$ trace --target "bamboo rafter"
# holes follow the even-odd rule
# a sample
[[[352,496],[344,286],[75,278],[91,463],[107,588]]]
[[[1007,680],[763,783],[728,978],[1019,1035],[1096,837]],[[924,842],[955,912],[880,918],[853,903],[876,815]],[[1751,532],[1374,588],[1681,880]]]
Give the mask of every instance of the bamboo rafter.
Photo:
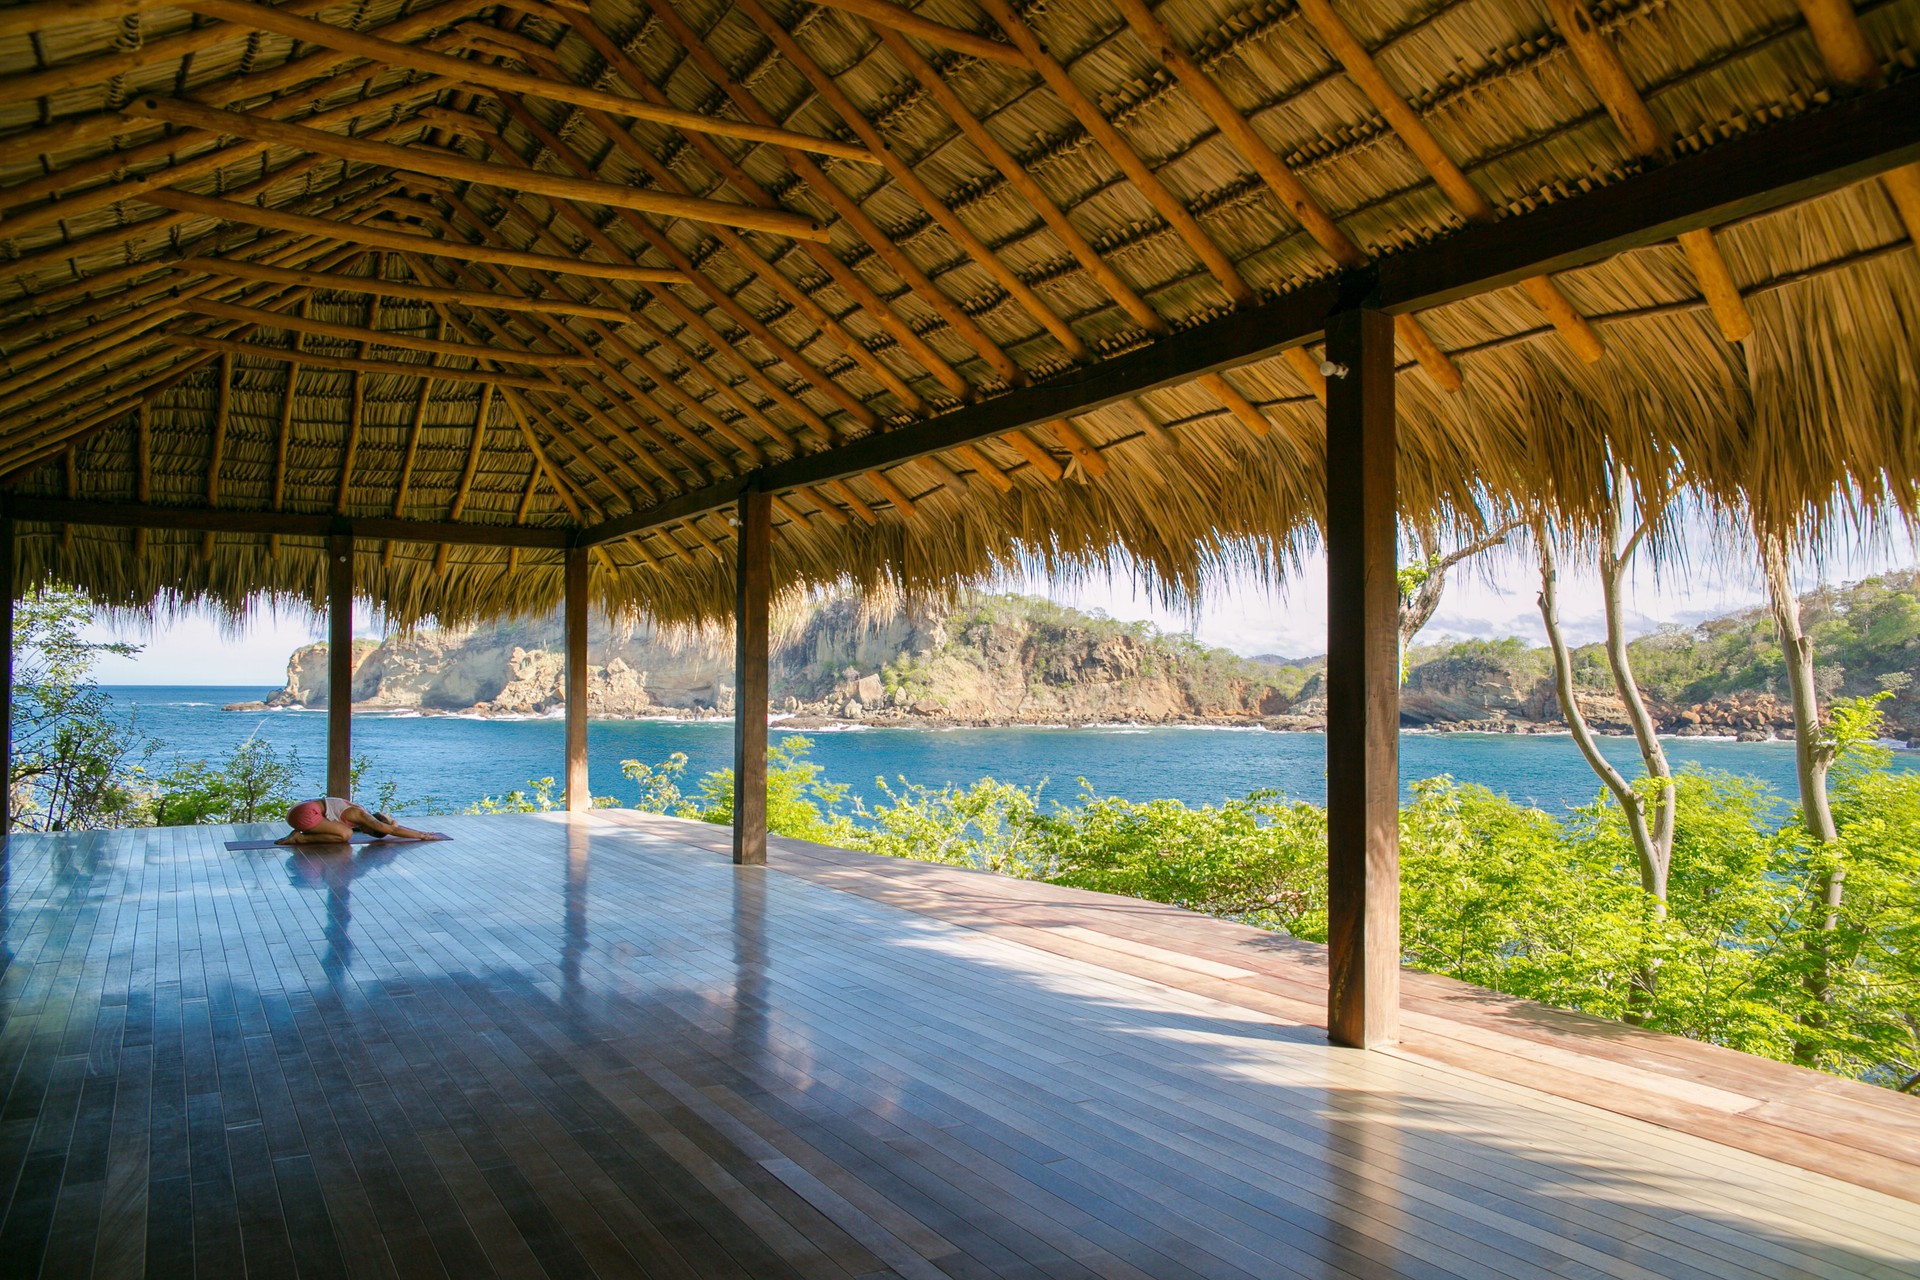
[[[445,153],[429,153],[420,148],[364,140],[239,112],[223,111],[177,100],[148,96],[133,100],[124,109],[128,114],[289,147],[334,155],[347,160],[488,185],[519,184],[523,189],[550,198],[578,200],[690,220],[717,222],[803,239],[822,239],[826,233],[817,223],[799,215],[764,211],[745,205],[656,194],[634,188],[523,170],[508,175],[498,168]]]
[[[971,390],[962,375],[940,354],[857,272],[828,248],[801,243],[801,249],[863,309],[866,316],[891,334],[912,357],[955,395],[965,396]],[[664,96],[593,21],[575,22],[563,14],[555,15],[538,0],[526,0],[531,12],[560,21],[587,40],[596,52],[628,85],[649,101],[665,102]],[[781,207],[779,201],[709,138],[702,135],[689,135],[687,141],[728,186],[752,203],[768,209]]]
[[[184,6],[213,17],[336,49],[407,70],[440,75],[461,84],[595,108],[684,131],[710,133],[813,152],[852,162],[873,163],[873,157],[859,147],[788,131],[691,112],[668,109],[573,84],[481,65],[341,28],[242,0],[181,0]]]

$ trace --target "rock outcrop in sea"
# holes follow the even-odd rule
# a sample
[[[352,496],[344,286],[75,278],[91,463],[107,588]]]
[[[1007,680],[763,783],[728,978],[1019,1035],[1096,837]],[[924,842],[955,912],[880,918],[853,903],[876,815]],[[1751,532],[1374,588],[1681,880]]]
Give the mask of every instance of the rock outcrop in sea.
[[[976,596],[952,606],[873,609],[847,597],[816,603],[785,622],[773,655],[771,707],[800,727],[830,723],[977,725],[1238,723],[1290,729],[1323,727],[1322,659],[1246,658],[1179,636],[1021,596]],[[558,617],[355,642],[353,696],[358,707],[491,716],[540,716],[560,713],[563,674]],[[1778,660],[1764,611],[1747,611],[1684,631],[1669,629],[1633,642],[1634,659],[1655,722],[1668,733],[1762,740],[1791,733],[1791,713],[1767,664]],[[1412,728],[1518,733],[1563,731],[1548,653],[1518,640],[1448,642],[1412,650],[1402,697],[1403,723]],[[1885,692],[1889,728],[1906,738],[1920,731],[1920,703],[1912,678],[1920,664],[1920,583],[1910,573],[1813,593],[1802,601],[1811,623],[1824,627],[1828,697]],[[595,621],[588,636],[590,714],[604,718],[731,714],[733,702],[731,643],[726,636],[688,636]],[[1581,708],[1598,732],[1626,732],[1625,715],[1596,646],[1574,652]],[[326,646],[319,643],[291,655],[286,685],[267,700],[270,706],[324,707]]]

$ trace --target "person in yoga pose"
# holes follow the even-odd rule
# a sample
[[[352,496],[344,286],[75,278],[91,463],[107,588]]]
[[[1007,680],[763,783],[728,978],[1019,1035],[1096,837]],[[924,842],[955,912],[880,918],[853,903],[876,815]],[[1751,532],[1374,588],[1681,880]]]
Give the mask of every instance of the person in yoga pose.
[[[341,844],[350,842],[354,833],[364,833],[378,837],[427,841],[448,839],[444,834],[417,830],[398,823],[386,815],[369,811],[349,799],[331,796],[297,803],[287,811],[286,820],[292,831],[276,843],[285,845],[307,843]]]

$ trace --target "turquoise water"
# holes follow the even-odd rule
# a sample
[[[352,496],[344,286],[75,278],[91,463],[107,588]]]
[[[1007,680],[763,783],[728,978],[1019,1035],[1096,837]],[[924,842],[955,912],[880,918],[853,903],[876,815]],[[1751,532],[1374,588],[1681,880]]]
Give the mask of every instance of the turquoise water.
[[[1241,729],[1116,727],[1084,729],[860,729],[807,733],[829,780],[852,784],[854,793],[874,797],[876,774],[925,784],[968,783],[985,775],[1029,786],[1046,781],[1045,795],[1070,802],[1083,776],[1095,791],[1137,800],[1172,798],[1198,805],[1268,787],[1308,801],[1324,800],[1324,739],[1320,734]],[[563,725],[557,720],[503,720],[368,712],[355,717],[355,751],[371,757],[373,779],[397,779],[403,799],[455,808],[526,785],[529,779],[561,773]],[[141,731],[168,744],[153,764],[164,768],[170,756],[214,759],[255,732],[279,749],[296,749],[316,794],[324,771],[325,714],[317,711],[222,712],[222,704],[264,698],[260,688],[124,686],[109,689],[119,710],[136,715]],[[1557,813],[1592,800],[1600,786],[1567,736],[1411,733],[1402,737],[1402,783],[1448,773]],[[589,752],[593,790],[631,803],[638,789],[619,772],[624,758],[658,762],[677,750],[689,755],[689,776],[731,765],[731,726],[724,721],[604,721],[590,725]],[[1759,777],[1787,796],[1794,792],[1792,745],[1673,739],[1667,747],[1676,766],[1687,763]],[[1638,769],[1630,741],[1607,738],[1602,749],[1630,772]],[[1920,768],[1920,752],[1899,752],[1896,765]]]

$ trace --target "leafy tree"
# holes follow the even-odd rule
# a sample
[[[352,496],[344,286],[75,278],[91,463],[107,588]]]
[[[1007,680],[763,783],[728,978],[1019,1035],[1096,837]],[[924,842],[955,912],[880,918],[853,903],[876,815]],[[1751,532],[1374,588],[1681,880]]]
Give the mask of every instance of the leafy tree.
[[[662,814],[678,814],[688,803],[682,792],[680,783],[689,762],[685,752],[673,752],[667,760],[656,765],[649,765],[636,759],[621,761],[622,773],[640,786],[640,795],[635,808],[643,812]]]
[[[155,825],[178,826],[212,823],[250,823],[277,819],[293,801],[293,792],[302,772],[297,753],[290,749],[282,756],[275,753],[271,745],[255,735],[238,744],[220,766],[210,766],[205,760],[185,761],[177,760],[169,771],[155,779],[150,811]]]
[[[866,852],[970,867],[1025,878],[1045,878],[1054,870],[1043,817],[1039,814],[1039,796],[1044,783],[1030,789],[985,778],[963,789],[949,786],[936,790],[898,778],[898,787],[883,778],[874,779],[884,798],[869,808],[864,801],[856,801],[853,826],[835,839]]]
[[[1325,934],[1325,813],[1316,806],[1290,802],[1272,791],[1193,808],[1174,800],[1135,802],[1093,795],[1084,784],[1081,805],[1055,815],[1048,823],[1049,860],[1057,869],[1043,876],[1054,882],[1174,904],[1320,940]]]
[[[138,821],[141,812],[140,767],[154,749],[130,717],[124,724],[112,714],[110,700],[93,679],[93,668],[102,655],[133,656],[138,645],[86,641],[81,634],[92,618],[92,607],[82,594],[50,585],[16,601],[13,638],[15,667],[12,709],[13,757],[8,778],[14,826],[33,831],[123,826]]]
[[[1440,776],[1416,784],[1412,804],[1402,807],[1401,832],[1403,951],[1409,965],[1510,993],[1615,1019],[1626,1013],[1640,939],[1651,912],[1631,869],[1631,853],[1568,837],[1568,831],[1541,810],[1522,807],[1486,788]],[[1618,810],[1595,804],[1582,817],[1615,816]]]
[[[847,820],[833,811],[844,800],[849,786],[824,781],[822,767],[806,757],[812,745],[811,740],[795,734],[768,746],[767,823],[770,833],[819,842],[830,842],[847,829]],[[696,816],[710,823],[732,824],[734,771],[727,769],[708,773],[699,782],[699,800],[682,804],[682,816]]]
[[[502,797],[486,796],[462,811],[468,814],[491,814],[548,812],[564,807],[553,798],[559,788],[555,779],[549,776],[530,781],[527,789],[514,789]]]

